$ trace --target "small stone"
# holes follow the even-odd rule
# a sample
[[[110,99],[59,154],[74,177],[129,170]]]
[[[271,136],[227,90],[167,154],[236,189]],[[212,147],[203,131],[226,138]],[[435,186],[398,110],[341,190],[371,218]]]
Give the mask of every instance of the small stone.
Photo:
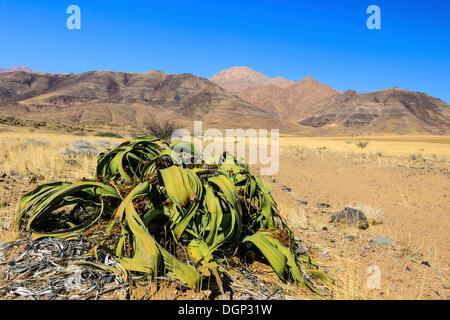
[[[316,203],[316,206],[320,208],[328,208],[332,207],[329,205],[331,204],[325,203],[318,202],[320,203]]]
[[[325,250],[322,250],[321,253],[323,256],[328,258],[329,256],[329,251]]]
[[[281,189],[286,192],[290,192],[293,190],[290,188],[285,186]]]
[[[5,272],[0,272],[0,280],[6,280],[6,278],[7,276]]]
[[[308,205],[308,202],[306,201],[297,200],[297,203],[301,205]]]
[[[326,232],[328,232],[328,228],[327,227],[323,227],[322,230]]]
[[[410,271],[412,270],[408,267],[410,266],[406,266],[406,271]]]
[[[389,246],[393,245],[393,240],[387,237],[376,237],[378,238],[373,238],[369,241],[372,243],[379,244],[377,245]]]
[[[422,261],[422,263],[421,264],[428,267],[432,267],[431,266],[428,261]]]

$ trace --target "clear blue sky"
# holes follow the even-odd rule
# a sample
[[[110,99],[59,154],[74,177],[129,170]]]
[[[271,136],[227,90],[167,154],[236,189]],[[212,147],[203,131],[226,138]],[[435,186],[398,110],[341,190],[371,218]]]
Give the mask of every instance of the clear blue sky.
[[[248,66],[271,77],[279,75],[297,81],[308,75],[339,90],[352,89],[365,92],[397,86],[405,89],[421,91],[450,102],[450,0],[407,1],[385,0],[275,1],[262,0],[218,1],[214,0],[84,1],[56,1],[0,0],[0,68],[23,64],[36,71],[56,73],[79,73],[91,70],[106,70],[144,72],[151,70],[160,70],[170,73],[191,73],[206,77],[231,66]],[[67,30],[66,25],[66,8],[73,4],[80,6],[82,15],[82,30]],[[381,7],[382,30],[366,29],[366,9],[371,3]]]

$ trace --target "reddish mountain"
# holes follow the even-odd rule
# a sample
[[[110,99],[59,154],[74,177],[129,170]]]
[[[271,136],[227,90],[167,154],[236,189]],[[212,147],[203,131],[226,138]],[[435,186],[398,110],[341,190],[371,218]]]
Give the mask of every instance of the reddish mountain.
[[[275,86],[264,86],[256,88],[250,88],[236,94],[242,99],[267,111],[277,112],[278,115],[283,118],[288,118],[294,114],[298,114],[302,112],[307,112],[310,107],[317,103],[338,93],[339,92],[315,80],[310,77],[306,77],[300,81],[289,86],[283,89]]]
[[[268,81],[270,80],[270,78],[262,74],[247,67],[234,67],[220,72],[209,79],[211,81],[222,87],[224,89],[233,93],[237,93],[245,89],[250,88],[262,86]]]

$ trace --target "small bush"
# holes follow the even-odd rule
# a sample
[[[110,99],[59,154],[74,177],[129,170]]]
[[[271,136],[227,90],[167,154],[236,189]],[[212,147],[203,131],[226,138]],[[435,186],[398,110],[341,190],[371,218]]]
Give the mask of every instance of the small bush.
[[[435,154],[432,155],[432,156],[434,160],[435,161],[439,163],[443,163],[446,162],[446,157],[444,156],[439,155]]]
[[[168,120],[167,120],[160,122],[153,120],[152,121],[145,124],[145,128],[148,133],[149,134],[163,140],[171,141],[172,132],[181,127],[180,126],[180,125],[175,122]]]
[[[87,140],[79,139],[75,139],[72,144],[72,148],[66,148],[62,151],[59,152],[60,155],[72,157],[81,156],[87,156],[92,157],[97,156],[99,152],[97,150],[96,146],[95,146],[88,141]]]
[[[422,158],[422,155],[420,154],[412,154],[409,156],[409,160],[414,161]]]
[[[357,147],[363,149],[367,147],[369,143],[368,141],[359,141],[361,142],[357,142],[356,145]]]
[[[100,148],[105,149],[111,149],[111,142],[106,140],[97,140],[96,142],[95,140],[95,145]]]
[[[105,132],[98,132],[94,134],[94,136],[103,137],[110,137],[117,138],[121,138],[123,137],[119,134],[114,132],[107,131],[103,131]]]

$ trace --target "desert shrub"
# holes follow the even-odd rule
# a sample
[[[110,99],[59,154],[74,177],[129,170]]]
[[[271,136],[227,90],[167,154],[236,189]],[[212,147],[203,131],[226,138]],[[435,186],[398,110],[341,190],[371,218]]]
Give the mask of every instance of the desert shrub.
[[[433,160],[439,163],[443,163],[446,162],[447,158],[446,157],[441,155],[433,154],[432,156]]]
[[[303,285],[319,294],[327,293],[331,282],[305,251],[301,242],[295,238],[282,217],[266,183],[259,177],[254,175],[246,164],[239,162],[228,153],[224,153],[216,162],[206,165],[199,161],[201,155],[190,143],[180,142],[172,144],[150,136],[135,138],[98,157],[95,178],[74,183],[56,182],[40,186],[20,199],[14,225],[15,229],[33,233],[35,238],[50,237],[72,239],[82,236],[102,235],[100,245],[95,247],[89,267],[100,268],[133,279],[152,279],[161,275],[196,290],[215,282],[218,288],[222,288],[222,280],[230,275],[230,264],[243,268],[246,256],[265,258],[281,280]]]
[[[114,132],[108,131],[105,131],[101,132],[97,132],[93,135],[95,136],[102,137],[110,137],[117,138],[121,138],[123,137],[119,134]]]
[[[146,123],[145,125],[145,129],[148,133],[149,134],[158,138],[164,140],[170,141],[173,131],[181,127],[176,122],[169,120],[161,121],[157,121],[153,120],[151,121]]]
[[[72,144],[72,148],[67,148],[67,147],[63,150],[59,152],[60,155],[72,157],[81,156],[88,156],[90,157],[97,156],[99,152],[98,152],[97,148],[93,144],[86,140],[80,139],[75,139]]]
[[[50,142],[46,140],[42,139],[38,139],[30,138],[32,139],[28,139],[27,144],[35,146],[46,146],[50,144]]]
[[[86,140],[81,139],[77,139],[72,142],[73,147],[77,149],[93,149],[95,148],[93,144]]]
[[[414,161],[422,158],[422,155],[420,154],[412,154],[409,156],[409,160]]]
[[[355,143],[357,147],[363,149],[367,147],[369,143],[368,141],[361,141],[356,143]]]
[[[102,149],[106,149],[107,150],[111,148],[111,142],[107,140],[99,140],[95,141],[95,146],[96,146]]]

